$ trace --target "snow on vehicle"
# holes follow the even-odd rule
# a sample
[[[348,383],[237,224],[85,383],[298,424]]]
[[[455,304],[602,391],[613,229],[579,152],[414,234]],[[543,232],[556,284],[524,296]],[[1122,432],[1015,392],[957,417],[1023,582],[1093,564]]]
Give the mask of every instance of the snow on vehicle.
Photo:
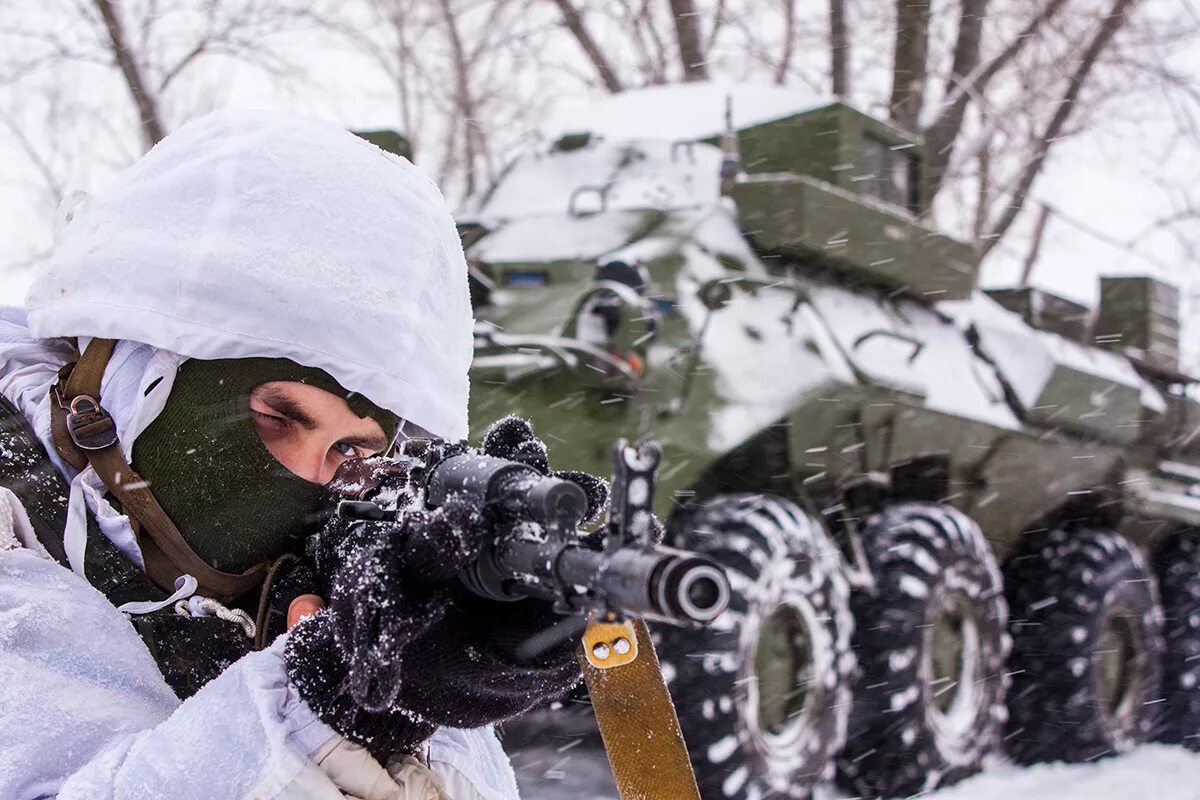
[[[648,436],[664,447],[658,509],[675,544],[712,555],[727,567],[736,593],[730,609],[712,628],[662,635],[661,650],[703,793],[710,798],[804,797],[832,778],[857,796],[908,796],[976,772],[984,754],[1003,747],[1017,762],[1093,759],[1156,737],[1196,745],[1200,721],[1200,399],[1178,367],[1178,301],[1173,288],[1149,278],[1105,278],[1098,314],[1033,289],[979,292],[975,251],[923,222],[921,143],[913,136],[841,103],[776,88],[691,84],[626,92],[561,122],[546,143],[520,151],[489,190],[471,199],[459,217],[473,278],[477,317],[471,417],[478,426],[509,412],[530,417],[564,466],[603,473],[614,438]]]

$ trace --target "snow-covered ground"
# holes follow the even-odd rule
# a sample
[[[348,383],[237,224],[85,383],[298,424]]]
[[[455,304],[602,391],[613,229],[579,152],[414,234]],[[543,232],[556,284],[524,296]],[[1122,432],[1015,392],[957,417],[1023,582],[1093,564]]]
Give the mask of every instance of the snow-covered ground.
[[[1124,755],[1088,764],[1071,764],[1053,763],[1024,768],[1005,763],[993,763],[981,774],[948,788],[926,795],[931,800],[1195,800],[1200,797],[1200,755],[1180,748],[1163,745],[1146,745]]]
[[[1200,754],[1167,745],[1145,745],[1127,754],[1089,764],[1045,764],[1023,769],[997,758],[990,761],[980,774],[951,787],[919,796],[924,800],[1200,800]],[[579,724],[568,728],[551,722],[538,735],[522,732],[521,736],[505,737],[505,745],[511,754],[524,800],[619,800],[608,767],[595,735]],[[845,795],[836,795],[828,800],[851,800]]]

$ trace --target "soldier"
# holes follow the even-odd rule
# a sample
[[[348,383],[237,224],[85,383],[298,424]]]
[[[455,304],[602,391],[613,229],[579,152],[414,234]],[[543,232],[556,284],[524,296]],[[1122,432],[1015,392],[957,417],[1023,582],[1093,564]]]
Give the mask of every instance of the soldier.
[[[30,289],[26,310],[0,310],[0,724],[0,797],[225,797],[516,798],[513,771],[488,725],[569,690],[580,678],[570,641],[531,657],[516,651],[527,632],[545,627],[550,609],[533,601],[498,604],[467,597],[454,576],[477,552],[489,527],[475,510],[451,502],[434,512],[413,511],[387,533],[334,516],[325,525],[320,571],[297,566],[302,537],[317,524],[325,485],[343,463],[385,452],[400,436],[423,431],[452,440],[465,437],[472,321],[465,264],[452,220],[436,187],[412,165],[330,125],[271,114],[221,111],[179,129],[120,177],[108,195],[85,202],[66,226],[51,262]],[[525,424],[510,419],[489,433],[484,452],[528,461],[546,472],[545,449]],[[311,585],[323,588],[330,605],[270,644],[283,600]],[[593,511],[604,503],[591,482]]]

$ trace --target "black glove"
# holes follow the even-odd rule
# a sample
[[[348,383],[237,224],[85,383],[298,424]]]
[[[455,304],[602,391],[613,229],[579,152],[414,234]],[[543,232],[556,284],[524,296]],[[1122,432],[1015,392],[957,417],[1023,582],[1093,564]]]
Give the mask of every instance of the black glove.
[[[550,471],[546,446],[535,434],[529,422],[516,416],[508,416],[492,424],[485,433],[482,448],[485,455],[523,463],[545,475],[575,482],[585,491],[588,504],[587,512],[582,524],[586,525],[592,522],[607,504],[609,492],[608,482],[601,478],[581,471]]]
[[[461,569],[475,559],[489,539],[505,531],[465,498],[455,496],[433,511],[415,509],[401,512],[395,522],[356,519],[339,513],[330,520],[314,556],[319,570],[332,574],[328,608],[298,624],[292,631],[285,652],[288,675],[321,720],[381,758],[395,752],[411,752],[439,726],[475,727],[512,717],[569,692],[580,680],[574,637],[565,638],[531,657],[520,645],[562,619],[543,601],[495,602],[469,594],[456,579]],[[489,430],[483,453],[504,458],[539,454],[545,469],[545,448],[526,423],[515,424],[510,417]],[[605,482],[589,476],[578,481],[589,495],[589,514],[599,514],[607,495]],[[395,476],[389,490],[403,496],[406,490],[402,476]],[[496,441],[514,445],[512,449],[498,449]]]

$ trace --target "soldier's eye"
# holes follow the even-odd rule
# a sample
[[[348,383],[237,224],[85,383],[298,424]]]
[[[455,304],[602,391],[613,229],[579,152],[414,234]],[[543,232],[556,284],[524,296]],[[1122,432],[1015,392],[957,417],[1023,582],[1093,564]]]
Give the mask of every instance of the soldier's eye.
[[[334,451],[347,458],[358,458],[365,457],[365,454],[361,453],[359,448],[352,444],[345,442],[337,442],[331,447]]]
[[[262,412],[251,408],[251,414],[252,420],[256,428],[260,431],[260,435],[264,432],[274,434],[282,433],[287,431],[290,421],[283,417]]]

